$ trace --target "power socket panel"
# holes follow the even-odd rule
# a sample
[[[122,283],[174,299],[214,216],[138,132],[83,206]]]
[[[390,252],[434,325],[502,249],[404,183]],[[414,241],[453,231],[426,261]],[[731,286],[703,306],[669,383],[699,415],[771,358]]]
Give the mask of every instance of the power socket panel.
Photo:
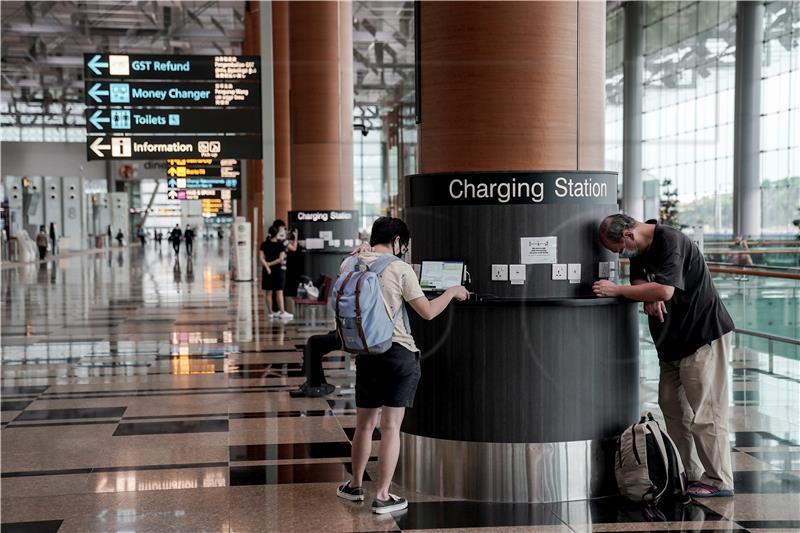
[[[491,281],[508,281],[509,279],[508,264],[493,264],[491,267]]]
[[[552,264],[552,280],[567,280],[567,264]]]
[[[569,281],[574,282],[580,282],[581,278],[581,263],[568,263],[567,273],[568,273],[567,277]]]

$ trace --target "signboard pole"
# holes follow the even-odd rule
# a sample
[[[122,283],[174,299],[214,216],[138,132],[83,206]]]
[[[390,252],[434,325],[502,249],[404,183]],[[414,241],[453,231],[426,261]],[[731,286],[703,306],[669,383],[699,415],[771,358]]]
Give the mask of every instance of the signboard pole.
[[[252,252],[252,265],[253,279],[256,279],[257,267],[257,255],[255,250],[259,249],[259,241],[258,237],[261,224],[258,223],[259,218],[258,217],[259,211],[258,207],[253,207],[253,219],[255,223],[253,227],[252,236],[253,240],[252,245],[253,254]]]
[[[275,193],[275,143],[274,120],[274,102],[273,39],[272,9],[269,4],[263,4],[259,10],[260,36],[261,113],[262,125],[262,183],[263,221],[254,218],[253,222],[259,226],[254,233],[263,232],[263,226],[276,218]],[[248,176],[248,179],[258,179],[258,176]]]

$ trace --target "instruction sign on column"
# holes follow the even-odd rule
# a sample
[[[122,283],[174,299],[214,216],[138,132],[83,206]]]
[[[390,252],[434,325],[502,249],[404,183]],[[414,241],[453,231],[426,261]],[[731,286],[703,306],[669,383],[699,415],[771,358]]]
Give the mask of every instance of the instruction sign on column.
[[[553,236],[545,237],[521,237],[521,264],[552,264],[557,263],[557,237]]]

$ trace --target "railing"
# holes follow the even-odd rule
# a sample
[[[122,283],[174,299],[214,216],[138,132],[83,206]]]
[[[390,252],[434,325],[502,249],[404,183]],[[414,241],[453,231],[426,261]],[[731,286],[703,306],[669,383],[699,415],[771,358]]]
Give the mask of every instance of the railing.
[[[768,359],[769,373],[774,374],[774,353],[773,346],[775,342],[783,343],[796,346],[800,346],[800,339],[798,339],[772,334],[737,328],[738,329],[734,329],[734,338],[736,346],[741,346],[740,339],[740,335],[744,335],[764,339],[768,341],[768,352],[767,350]]]

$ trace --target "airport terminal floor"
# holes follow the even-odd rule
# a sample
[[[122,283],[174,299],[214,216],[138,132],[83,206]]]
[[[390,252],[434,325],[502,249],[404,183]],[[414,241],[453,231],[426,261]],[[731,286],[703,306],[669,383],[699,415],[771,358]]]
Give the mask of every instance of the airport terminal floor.
[[[336,352],[325,359],[326,374],[338,390],[328,398],[291,399],[287,391],[301,383],[301,347],[309,335],[329,329],[322,316],[285,322],[264,319],[262,296],[253,284],[230,281],[226,244],[201,241],[190,261],[182,250],[178,263],[167,246],[125,247],[2,270],[2,532],[184,532],[485,530],[551,532],[681,530],[798,531],[800,523],[800,360],[783,359],[770,375],[766,356],[736,351],[732,371],[731,445],[735,474],[736,497],[709,499],[678,510],[665,508],[660,520],[648,522],[640,509],[615,498],[547,504],[491,503],[436,498],[393,487],[411,501],[407,510],[377,518],[369,509],[374,483],[366,482],[367,501],[361,505],[336,498],[336,484],[346,479],[354,424],[353,373],[346,354]],[[654,410],[658,367],[654,352],[642,349],[641,385],[643,406]],[[375,431],[373,454],[380,444],[380,432]]]

